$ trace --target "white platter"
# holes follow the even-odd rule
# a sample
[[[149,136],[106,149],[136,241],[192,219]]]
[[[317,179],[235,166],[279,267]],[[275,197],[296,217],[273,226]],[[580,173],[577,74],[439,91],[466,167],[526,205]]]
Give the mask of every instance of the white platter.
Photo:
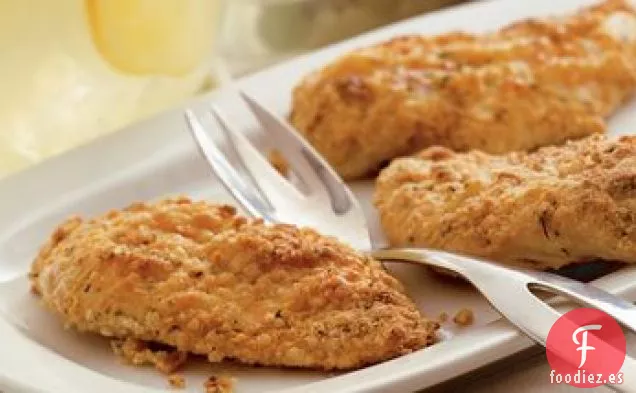
[[[63,330],[59,321],[41,308],[29,291],[25,274],[39,246],[58,222],[72,213],[92,215],[142,199],[153,199],[168,194],[187,193],[193,197],[228,202],[232,201],[211,175],[186,131],[181,107],[51,160],[0,182],[0,390],[7,392],[84,393],[128,392],[145,393],[166,391],[166,379],[150,368],[132,368],[118,363],[105,340]],[[405,392],[431,386],[528,348],[533,344],[503,320],[468,286],[439,279],[420,267],[392,266],[426,315],[435,316],[442,311],[453,313],[465,306],[476,311],[476,325],[462,330],[447,327],[444,340],[430,348],[375,366],[341,375],[229,365],[192,364],[184,371],[188,384],[187,392],[201,392],[204,378],[224,371],[237,378],[236,392]],[[581,0],[535,0],[531,2],[498,0],[469,4],[406,21],[242,79],[238,84],[266,105],[282,114],[288,111],[291,89],[300,77],[347,50],[405,33],[440,33],[455,29],[474,31],[490,30],[510,21],[529,16],[559,14],[593,2]],[[257,139],[251,117],[229,88],[187,103],[189,107],[203,111],[213,101],[234,119],[240,119],[245,129]],[[627,268],[598,280],[596,284],[636,302],[636,270]],[[613,134],[636,130],[636,106],[635,102],[612,119]],[[354,184],[359,196],[368,204],[370,184]]]

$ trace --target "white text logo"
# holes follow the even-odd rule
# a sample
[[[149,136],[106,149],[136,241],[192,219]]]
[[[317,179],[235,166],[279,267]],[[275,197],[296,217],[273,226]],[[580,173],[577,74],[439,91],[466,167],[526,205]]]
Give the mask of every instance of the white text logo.
[[[572,336],[572,339],[575,344],[580,345],[577,349],[577,351],[581,351],[581,360],[580,364],[578,368],[580,369],[585,364],[588,351],[597,349],[594,347],[587,345],[588,341],[588,330],[601,330],[602,326],[600,325],[585,325],[575,330]],[[582,338],[580,343],[577,337],[581,332],[582,334],[581,336]]]

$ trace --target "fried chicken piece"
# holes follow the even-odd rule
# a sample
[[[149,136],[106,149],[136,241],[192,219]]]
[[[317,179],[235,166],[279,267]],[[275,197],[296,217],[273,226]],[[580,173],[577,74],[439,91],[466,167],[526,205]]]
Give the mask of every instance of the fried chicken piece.
[[[135,366],[154,365],[156,369],[165,374],[169,374],[179,369],[187,361],[188,352],[178,351],[171,348],[154,350],[149,347],[147,342],[129,337],[124,339],[111,340],[111,347],[114,353],[128,363]]]
[[[456,153],[441,147],[430,148],[413,157],[397,159],[381,173],[377,181],[375,203],[380,213],[382,225],[393,246],[422,246],[488,258],[497,261],[543,269],[558,268],[568,264],[597,259],[636,263],[636,137],[624,137],[618,140],[610,140],[600,135],[594,135],[562,146],[542,148],[533,153],[514,153],[498,156],[478,152]]]
[[[474,322],[475,316],[474,318],[474,313],[471,309],[467,308],[462,308],[457,312],[453,318],[453,322],[457,325],[463,327],[471,326]]]
[[[183,198],[166,200],[153,204],[139,203],[88,221],[72,218],[57,228],[32,265],[31,282],[47,307],[61,316],[67,326],[80,330],[123,339],[129,338],[173,346],[178,351],[204,355],[212,362],[232,359],[249,364],[337,369],[350,369],[392,358],[425,347],[433,342],[437,324],[422,317],[397,280],[388,274],[378,262],[310,229],[302,229],[289,225],[271,225],[237,216],[231,207],[191,201]]]
[[[288,177],[290,170],[290,164],[282,153],[278,149],[274,149],[269,152],[268,157],[269,162],[274,168],[280,174],[284,177]]]
[[[169,386],[173,389],[185,389],[186,385],[186,381],[184,377],[182,375],[178,374],[173,374],[168,376],[168,382]]]
[[[511,25],[495,33],[480,35],[452,33],[435,37],[409,36],[396,38],[388,42],[349,53],[323,69],[306,77],[294,90],[290,121],[327,159],[346,180],[374,174],[387,162],[398,156],[408,155],[434,145],[442,145],[458,151],[477,149],[496,154],[520,150],[530,150],[546,145],[556,144],[607,130],[605,119],[633,95],[636,88],[636,12],[625,0],[606,0],[601,4],[560,19],[528,20]]]
[[[225,376],[218,377],[214,376],[210,376],[204,384],[204,393],[233,393],[234,380],[232,378]]]

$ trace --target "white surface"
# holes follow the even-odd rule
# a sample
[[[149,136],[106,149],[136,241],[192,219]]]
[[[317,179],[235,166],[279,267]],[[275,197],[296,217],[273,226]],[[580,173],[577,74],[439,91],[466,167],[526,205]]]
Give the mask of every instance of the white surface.
[[[212,177],[188,136],[180,111],[170,112],[35,167],[0,183],[0,343],[0,388],[12,392],[156,392],[166,388],[166,378],[149,368],[139,369],[123,366],[117,362],[103,339],[64,331],[59,321],[41,308],[28,290],[25,274],[38,247],[56,224],[72,212],[91,215],[138,200],[186,192],[194,197],[230,201]],[[441,311],[453,313],[463,306],[473,307],[477,317],[475,326],[459,331],[446,330],[447,338],[433,347],[378,365],[339,376],[310,372],[200,364],[187,367],[188,391],[199,392],[204,378],[223,369],[238,377],[237,392],[281,391],[286,388],[295,388],[294,392],[344,391],[353,392],[402,392],[430,386],[528,347],[530,342],[498,317],[484,301],[465,285],[442,280],[417,267],[400,266],[394,270],[407,287],[422,310],[433,317]],[[472,30],[492,29],[505,22],[532,14],[543,15],[564,11],[592,1],[570,0],[536,0],[532,2],[493,1],[473,4],[411,20],[250,77],[240,82],[243,87],[264,103],[282,114],[287,112],[291,88],[301,76],[347,49],[407,32],[435,33],[461,28]],[[599,284],[636,301],[636,269],[626,269],[601,280]],[[254,124],[228,90],[216,92],[204,99],[214,102],[236,120],[240,119],[247,131]],[[636,113],[629,108],[614,118],[613,129],[620,130],[636,124]],[[363,196],[368,193],[368,183],[354,187]],[[201,111],[205,106],[201,100],[190,104]]]

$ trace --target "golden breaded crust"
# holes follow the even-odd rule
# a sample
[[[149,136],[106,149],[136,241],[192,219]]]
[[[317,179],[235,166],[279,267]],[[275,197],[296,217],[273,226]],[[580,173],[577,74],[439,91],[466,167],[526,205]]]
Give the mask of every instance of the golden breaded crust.
[[[435,37],[410,36],[397,38],[382,44],[352,52],[304,79],[294,90],[291,122],[328,160],[345,179],[352,179],[373,174],[386,162],[396,157],[410,154],[433,145],[442,145],[455,150],[479,149],[491,153],[526,150],[606,131],[605,118],[632,96],[636,88],[636,11],[623,0],[607,0],[601,4],[562,19],[529,20],[511,25],[496,33],[481,35],[453,33]]]
[[[154,365],[156,369],[165,374],[170,374],[178,370],[182,365],[186,363],[188,356],[188,352],[178,351],[171,348],[169,350],[163,349],[152,349],[147,342],[129,337],[122,339],[115,339],[111,341],[111,347],[114,353],[120,357],[125,362],[135,366]]]
[[[173,346],[180,351],[206,355],[212,363],[231,358],[249,364],[339,369],[354,368],[392,358],[432,344],[438,325],[422,317],[397,280],[390,276],[379,263],[330,238],[321,236],[316,231],[285,225],[268,225],[236,216],[234,208],[187,200],[183,198],[151,204],[140,203],[89,221],[74,218],[61,225],[43,248],[32,266],[31,279],[35,292],[40,294],[46,306],[62,316],[68,326],[112,337],[140,339]]]
[[[383,227],[393,246],[422,246],[488,258],[505,263],[529,265],[540,269],[557,268],[571,263],[600,259],[636,263],[636,137],[624,137],[619,140],[609,140],[597,135],[556,147],[545,147],[533,153],[513,153],[499,157],[479,152],[456,153],[441,147],[429,148],[415,157],[398,159],[381,173],[377,181],[375,203],[380,213]]]

